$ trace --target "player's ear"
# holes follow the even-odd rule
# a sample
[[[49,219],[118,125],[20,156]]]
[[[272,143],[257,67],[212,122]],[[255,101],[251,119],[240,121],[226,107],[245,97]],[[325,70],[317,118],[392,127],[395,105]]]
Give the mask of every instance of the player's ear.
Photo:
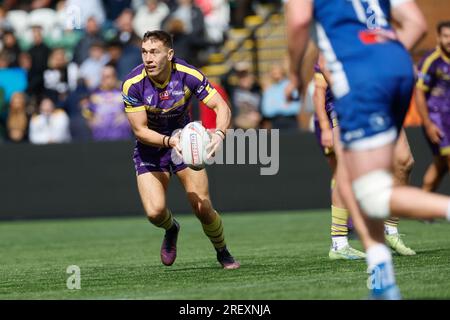
[[[169,49],[168,54],[168,60],[171,61],[172,61],[174,55],[174,51],[173,49]]]

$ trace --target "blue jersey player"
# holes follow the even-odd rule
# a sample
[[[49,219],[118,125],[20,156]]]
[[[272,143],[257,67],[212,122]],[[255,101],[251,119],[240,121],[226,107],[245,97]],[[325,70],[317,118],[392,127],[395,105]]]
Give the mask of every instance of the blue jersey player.
[[[370,276],[368,283],[373,298],[388,299],[401,299],[395,280],[391,253],[384,243],[383,220],[392,215],[397,217],[432,218],[440,217],[450,219],[450,198],[425,192],[417,188],[406,186],[395,186],[392,172],[395,144],[407,109],[409,105],[414,84],[414,70],[408,51],[419,41],[426,31],[426,24],[423,15],[413,0],[289,0],[286,6],[289,51],[291,66],[291,78],[299,84],[299,71],[309,36],[310,24],[320,50],[325,57],[327,70],[331,72],[330,79],[340,131],[340,138],[343,146],[342,169],[338,169],[338,175],[346,175],[339,187],[347,203],[356,201],[364,215],[358,215],[349,207],[357,232],[369,232],[370,239],[364,243]],[[395,31],[388,22],[393,19],[399,26]]]
[[[217,252],[217,259],[224,269],[237,269],[240,265],[229,252],[225,243],[222,220],[212,205],[208,189],[208,178],[205,170],[195,171],[189,168],[183,163],[179,164],[174,162],[171,156],[172,148],[176,148],[180,153],[179,135],[173,134],[176,129],[182,128],[191,121],[189,111],[189,103],[192,95],[217,112],[217,128],[211,139],[210,155],[216,150],[225,136],[224,132],[229,126],[231,117],[229,107],[201,72],[181,59],[175,58],[171,36],[163,31],[149,31],[144,35],[141,48],[143,63],[132,70],[123,83],[122,92],[125,110],[136,138],[136,144],[133,157],[137,179],[138,188],[144,208],[150,222],[156,226],[165,229],[165,234],[161,249],[161,260],[164,265],[172,265],[176,258],[176,245],[180,227],[166,204],[166,194],[171,174],[177,174],[188,196],[189,201],[204,230]]]
[[[338,190],[339,181],[336,180],[336,173],[338,158],[342,153],[339,138],[338,140],[339,132],[338,124],[334,108],[334,98],[329,87],[328,82],[330,77],[324,68],[324,58],[320,54],[318,61],[314,68],[315,72],[314,77],[315,88],[313,98],[315,109],[315,129],[316,135],[332,171],[331,198],[331,214],[332,218],[331,233],[332,244],[329,254],[330,259],[356,259],[365,257],[365,255],[354,249],[348,243],[347,238],[350,221],[350,215],[342,198]],[[414,161],[405,132],[402,130],[395,146],[393,171],[394,183],[398,185],[407,185]],[[398,227],[399,218],[391,217],[385,221],[385,238],[390,248],[400,255],[416,255],[415,251],[405,245],[399,233]],[[359,235],[362,242],[366,242],[366,237]]]

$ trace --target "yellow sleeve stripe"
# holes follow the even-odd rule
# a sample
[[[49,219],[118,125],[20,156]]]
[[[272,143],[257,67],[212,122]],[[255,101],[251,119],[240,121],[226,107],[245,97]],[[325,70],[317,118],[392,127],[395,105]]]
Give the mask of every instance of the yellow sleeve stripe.
[[[145,68],[143,68],[141,73],[125,81],[124,85],[123,86],[123,93],[126,95],[128,95],[129,88],[134,84],[140,81],[145,78],[146,75]]]
[[[314,78],[315,82],[319,85],[322,86],[328,86],[328,84],[323,74],[321,73],[315,73]]]
[[[420,73],[424,75],[428,73],[430,66],[431,68],[432,63],[440,57],[440,53],[439,50],[435,50],[435,52],[425,59],[424,63],[421,69],[420,68]],[[424,83],[424,82],[423,78],[419,78],[417,85],[420,89],[428,90],[429,89]]]
[[[325,78],[323,74],[319,72],[316,72],[314,75],[315,79],[320,80],[324,80],[325,82]]]
[[[131,113],[143,111],[146,111],[146,107],[144,106],[140,106],[138,107],[125,107],[125,112],[127,113]]]
[[[192,68],[187,67],[183,65],[175,63],[175,66],[177,70],[191,75],[195,77],[199,80],[202,81],[204,80],[204,76],[198,71]]]
[[[450,155],[450,147],[442,147],[444,148],[440,148],[440,155],[445,156]]]
[[[217,90],[215,89],[210,89],[212,90],[208,91],[209,93],[202,101],[203,103],[207,104],[210,99],[217,93]]]

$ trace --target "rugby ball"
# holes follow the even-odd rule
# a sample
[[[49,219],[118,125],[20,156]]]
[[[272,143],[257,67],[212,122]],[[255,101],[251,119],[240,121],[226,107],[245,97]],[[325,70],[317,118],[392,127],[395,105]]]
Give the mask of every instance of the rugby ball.
[[[184,163],[189,167],[194,170],[200,170],[204,168],[206,164],[207,156],[207,147],[210,142],[210,135],[200,122],[190,122],[182,129],[180,137],[181,152]]]

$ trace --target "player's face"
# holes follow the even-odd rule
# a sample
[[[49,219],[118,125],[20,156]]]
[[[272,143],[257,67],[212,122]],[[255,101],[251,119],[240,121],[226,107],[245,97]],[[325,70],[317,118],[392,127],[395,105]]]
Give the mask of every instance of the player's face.
[[[443,51],[444,50],[446,54],[446,55],[450,56],[450,28],[446,27],[444,28],[442,28],[440,33],[438,37],[439,43]]]
[[[146,41],[142,43],[142,59],[146,70],[148,75],[152,77],[157,77],[165,72],[170,66],[170,62],[173,57],[173,49],[168,48],[159,40],[150,38]]]

